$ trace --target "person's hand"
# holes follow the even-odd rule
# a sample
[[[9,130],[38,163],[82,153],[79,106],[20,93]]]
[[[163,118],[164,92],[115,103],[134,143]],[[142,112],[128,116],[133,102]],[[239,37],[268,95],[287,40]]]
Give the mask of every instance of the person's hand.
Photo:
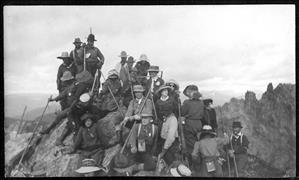
[[[50,98],[48,98],[48,102],[54,101],[54,98],[53,100],[50,96]]]
[[[234,150],[229,150],[228,153],[230,157],[234,157]]]
[[[122,126],[124,126],[127,122],[129,119],[129,117],[125,117],[124,120],[119,124]]]
[[[137,149],[136,146],[132,146],[131,149],[131,153],[133,153],[133,154],[137,153]]]
[[[140,120],[141,118],[141,116],[137,114],[133,116],[135,120]]]

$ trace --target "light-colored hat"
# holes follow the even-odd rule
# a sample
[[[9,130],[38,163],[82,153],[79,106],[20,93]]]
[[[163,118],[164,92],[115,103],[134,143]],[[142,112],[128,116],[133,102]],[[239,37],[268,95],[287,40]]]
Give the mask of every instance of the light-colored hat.
[[[73,43],[73,44],[80,43],[81,44],[82,43],[80,39],[81,38],[75,38],[74,42]]]
[[[113,69],[109,71],[108,74],[108,78],[117,78],[119,77],[118,71],[115,69]],[[117,77],[115,77],[115,76],[116,76]]]
[[[147,60],[149,60],[146,54],[141,54],[139,60],[149,61]]]
[[[74,79],[74,78],[71,72],[70,71],[66,71],[62,74],[64,75],[60,78],[61,81],[65,81],[69,80]]]
[[[100,168],[96,166],[96,163],[94,159],[85,159],[82,161],[82,165],[79,169],[75,170],[78,173],[88,173],[98,171],[100,170]]]
[[[179,88],[179,84],[177,83],[178,82],[173,79],[170,79],[164,83],[167,85],[173,84],[177,87],[174,88],[178,90]]]
[[[162,90],[166,89],[171,90],[172,88],[171,87],[164,84],[163,85],[159,87],[159,88],[156,92],[156,94],[160,93]]]
[[[218,135],[216,133],[216,131],[215,133],[210,125],[204,125],[200,133],[200,137],[204,134],[210,134],[214,136]]]
[[[81,102],[85,103],[89,101],[90,99],[90,95],[87,93],[85,93],[81,95],[79,99]]]
[[[121,51],[120,55],[117,57],[127,57],[129,55],[125,52],[127,51]]]
[[[143,86],[141,85],[134,85],[133,88],[133,92],[144,92],[145,90]]]
[[[150,66],[148,70],[148,72],[159,72],[159,66]]]
[[[176,168],[171,168],[170,171],[170,173],[173,175],[171,176],[178,177],[191,176],[191,170],[186,166],[183,164],[178,165]]]
[[[71,59],[71,58],[68,53],[69,52],[63,52],[62,51],[61,56],[56,57],[59,59]]]
[[[84,82],[91,81],[93,78],[91,74],[89,74],[91,73],[87,71],[83,71],[81,72],[77,74],[76,73],[76,78],[77,82]]]

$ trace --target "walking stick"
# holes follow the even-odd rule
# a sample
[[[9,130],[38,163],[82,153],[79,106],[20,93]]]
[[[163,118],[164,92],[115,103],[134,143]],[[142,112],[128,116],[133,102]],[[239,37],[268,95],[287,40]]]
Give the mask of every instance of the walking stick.
[[[113,98],[113,99],[115,102],[120,113],[121,113],[122,117],[124,117],[124,115],[120,108],[120,107],[114,95],[113,94],[112,90],[110,88],[108,83],[107,86],[109,90],[109,91],[111,94]],[[102,76],[104,80],[105,82],[106,80],[102,72],[101,70],[101,72]]]
[[[132,99],[134,99],[134,95],[133,91],[132,82],[131,76],[129,71],[126,70],[127,73],[129,78],[130,86]]]
[[[84,58],[83,56],[84,64],[84,72],[86,69],[86,59],[85,58],[86,54],[85,49],[85,45],[83,48]]]
[[[21,130],[24,118],[24,115],[27,108],[27,106],[25,106],[22,116],[20,122],[19,126],[17,130],[16,136],[15,136],[16,138],[18,133],[19,134]]]
[[[155,115],[155,119],[158,120],[157,114],[154,102],[153,98],[153,94],[151,94],[151,98],[152,104],[154,111]],[[149,91],[150,93],[150,90]]]
[[[25,149],[22,154],[21,158],[18,164],[17,168],[19,171],[19,168],[26,152],[27,151],[32,140],[35,132],[39,124],[39,123],[43,118],[45,112],[48,106],[49,102],[48,100],[45,108],[40,119],[38,120],[37,124],[36,124],[34,129],[33,132],[32,136],[31,136],[27,145]],[[52,94],[50,97],[51,100],[52,96]]]
[[[234,168],[235,168],[236,176],[237,177],[239,177],[238,172],[236,161],[235,156],[233,156]],[[231,140],[229,138],[229,142],[232,150],[233,150],[233,148]]]
[[[230,162],[229,157],[227,152],[227,148],[228,147],[224,146],[224,150],[226,154],[227,163],[228,167],[228,173],[229,177],[231,177]],[[222,130],[224,134],[224,123],[222,118],[221,118],[220,117],[222,124]],[[221,116],[222,117],[222,112],[221,107],[219,108]]]

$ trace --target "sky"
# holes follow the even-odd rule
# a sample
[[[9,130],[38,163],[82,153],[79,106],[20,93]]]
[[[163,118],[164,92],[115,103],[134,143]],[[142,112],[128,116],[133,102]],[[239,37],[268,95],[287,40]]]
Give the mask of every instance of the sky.
[[[174,79],[178,81],[182,90],[187,84],[194,84],[198,86],[200,91],[227,92],[235,96],[242,95],[248,90],[260,93],[266,91],[267,84],[272,82],[275,88],[279,83],[295,83],[295,5],[186,5],[182,6],[4,6],[4,94],[21,93],[57,93],[56,86],[56,76],[58,68],[62,61],[56,58],[64,51],[70,52],[74,47],[72,43],[77,36],[85,43],[91,27],[96,40],[95,44],[105,56],[105,62],[102,69],[105,75],[120,61],[119,54],[123,50],[137,59],[144,53],[148,56],[151,65],[158,65],[163,72],[163,80]]]

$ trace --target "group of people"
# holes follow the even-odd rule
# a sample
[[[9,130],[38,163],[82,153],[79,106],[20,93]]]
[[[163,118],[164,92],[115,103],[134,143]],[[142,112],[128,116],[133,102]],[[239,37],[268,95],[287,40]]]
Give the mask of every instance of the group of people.
[[[128,161],[125,163],[115,160],[112,164],[116,173],[130,175],[142,170],[147,171],[159,171],[157,164],[164,164],[170,168],[164,173],[174,176],[223,176],[222,165],[227,152],[230,158],[236,158],[238,175],[241,176],[245,166],[248,144],[248,139],[241,132],[242,125],[237,121],[233,123],[233,134],[230,138],[226,133],[223,138],[217,135],[218,129],[215,110],[211,107],[213,99],[201,99],[202,96],[196,85],[188,85],[182,93],[189,98],[181,104],[179,85],[174,79],[164,81],[159,73],[159,66],[151,65],[146,54],[141,54],[138,62],[124,51],[119,54],[120,62],[109,72],[106,80],[101,71],[105,58],[99,49],[94,46],[95,36],[91,33],[87,39],[87,44],[81,42],[80,38],[76,38],[73,43],[76,47],[70,53],[64,52],[58,58],[64,60],[58,69],[57,80],[57,88],[60,95],[48,101],[59,101],[61,105],[61,110],[50,126],[40,131],[40,135],[49,134],[66,117],[68,122],[61,135],[55,142],[56,146],[63,146],[63,141],[69,134],[74,133],[74,144],[68,153],[73,153],[80,149],[83,157],[82,167],[76,171],[90,177],[96,175],[99,170],[108,171],[102,165],[105,148],[100,140],[101,133],[95,124],[99,120],[111,112],[117,111],[124,105],[127,109],[123,121],[117,125],[116,131],[120,132],[124,128],[131,130],[126,141],[120,139],[120,143],[124,146],[128,156],[133,160],[133,164]],[[100,77],[104,78],[104,83],[100,84]],[[101,92],[98,90],[102,86]]]

